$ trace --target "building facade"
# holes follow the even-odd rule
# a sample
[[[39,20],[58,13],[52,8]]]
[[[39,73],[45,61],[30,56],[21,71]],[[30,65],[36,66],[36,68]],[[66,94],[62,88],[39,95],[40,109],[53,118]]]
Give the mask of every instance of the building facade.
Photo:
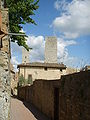
[[[65,74],[66,68],[67,67],[63,64],[51,63],[37,63],[33,62],[35,63],[23,64],[18,65],[19,71],[19,76],[24,75],[22,76],[26,79],[30,79],[31,81],[35,81],[35,79],[43,79],[47,80],[60,79],[61,77],[61,75]]]

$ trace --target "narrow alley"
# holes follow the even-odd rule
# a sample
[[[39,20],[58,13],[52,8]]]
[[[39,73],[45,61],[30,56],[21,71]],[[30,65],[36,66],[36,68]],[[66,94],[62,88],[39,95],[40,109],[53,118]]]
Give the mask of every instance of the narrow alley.
[[[11,98],[11,110],[10,114],[11,120],[49,120],[49,119],[45,117],[47,116],[45,116],[33,106],[28,103],[24,102],[21,101],[15,98]]]

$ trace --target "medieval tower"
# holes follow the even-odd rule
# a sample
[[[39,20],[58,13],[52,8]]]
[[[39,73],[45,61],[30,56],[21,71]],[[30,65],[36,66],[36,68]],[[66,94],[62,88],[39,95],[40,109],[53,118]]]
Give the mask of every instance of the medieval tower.
[[[57,63],[57,38],[55,37],[46,37],[45,40],[46,41],[45,46],[45,63]]]
[[[29,59],[29,51],[28,51],[24,48],[22,48],[22,63],[24,63],[25,64],[30,62]]]

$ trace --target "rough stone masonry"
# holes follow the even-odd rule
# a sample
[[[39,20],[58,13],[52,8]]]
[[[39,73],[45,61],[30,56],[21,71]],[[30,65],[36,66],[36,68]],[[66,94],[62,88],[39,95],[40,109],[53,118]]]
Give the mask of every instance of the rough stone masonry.
[[[2,21],[0,23],[1,23],[0,28],[0,44],[1,42],[0,51],[0,120],[9,120],[10,118],[9,113],[10,115],[10,43],[9,38],[6,34],[5,36],[5,32],[8,32],[8,9],[6,8],[4,8],[4,4],[1,3],[4,3],[3,0],[0,0],[0,10],[1,18],[0,18]]]
[[[46,38],[45,49],[45,63],[57,63],[57,38],[55,37],[46,37],[45,40]]]

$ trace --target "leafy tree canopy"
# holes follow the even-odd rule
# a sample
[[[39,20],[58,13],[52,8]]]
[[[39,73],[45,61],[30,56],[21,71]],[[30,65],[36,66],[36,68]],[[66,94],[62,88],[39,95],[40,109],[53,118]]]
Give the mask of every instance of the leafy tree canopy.
[[[37,10],[39,6],[38,5],[39,0],[34,1],[36,0],[6,0],[7,6],[9,9],[9,18],[10,32],[15,33],[22,33],[20,32],[22,28],[22,24],[31,23],[36,25],[35,21],[31,18],[32,15],[36,15],[34,14],[34,10]],[[16,41],[19,46],[23,46],[24,47],[28,50],[29,50],[29,48],[26,43],[26,37],[24,36],[11,36],[11,41],[14,42]]]

